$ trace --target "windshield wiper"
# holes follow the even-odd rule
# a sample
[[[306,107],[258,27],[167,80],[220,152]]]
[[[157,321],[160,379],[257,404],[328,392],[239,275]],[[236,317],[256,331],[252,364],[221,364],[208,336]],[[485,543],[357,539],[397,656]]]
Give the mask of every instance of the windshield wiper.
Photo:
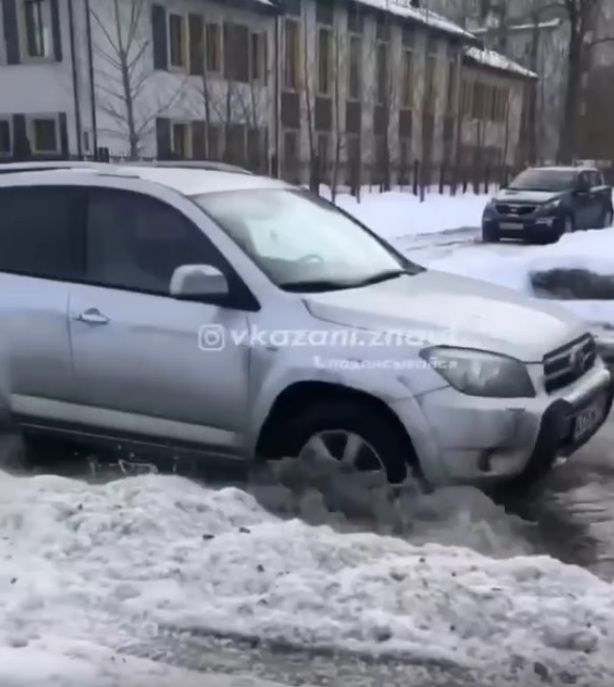
[[[415,276],[416,273],[408,269],[400,269],[398,270],[390,270],[381,272],[366,278],[359,282],[353,284],[354,287],[361,287],[376,284],[406,276]]]
[[[278,286],[283,290],[300,293],[333,291],[353,288],[355,284],[330,280],[303,280],[305,281],[300,281],[280,283]]]

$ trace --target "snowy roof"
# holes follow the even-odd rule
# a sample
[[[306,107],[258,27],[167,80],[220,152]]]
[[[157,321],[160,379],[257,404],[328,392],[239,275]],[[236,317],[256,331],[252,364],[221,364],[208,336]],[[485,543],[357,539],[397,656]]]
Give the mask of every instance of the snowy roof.
[[[452,21],[426,8],[413,7],[410,0],[358,0],[359,4],[367,5],[374,8],[389,12],[396,15],[416,22],[432,28],[469,41],[475,42],[475,36]]]
[[[539,22],[537,25],[538,29],[553,29],[557,28],[562,24],[562,20],[559,17],[551,20]],[[505,27],[507,31],[518,31],[533,30],[536,25],[533,23],[524,23],[522,24],[511,24]],[[482,34],[490,31],[492,27],[477,27],[472,29],[473,34]]]
[[[470,47],[465,49],[465,56],[470,60],[480,65],[503,71],[526,78],[537,79],[538,75],[534,72],[524,67],[506,56],[492,50],[482,49],[475,47]]]

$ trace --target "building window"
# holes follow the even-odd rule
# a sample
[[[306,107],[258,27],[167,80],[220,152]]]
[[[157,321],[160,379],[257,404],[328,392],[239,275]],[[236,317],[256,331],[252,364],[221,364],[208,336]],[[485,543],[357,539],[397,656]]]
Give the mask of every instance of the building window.
[[[187,49],[186,39],[185,20],[183,16],[174,14],[169,14],[169,35],[170,57],[170,66],[177,68],[184,68],[186,65],[186,47]]]
[[[226,126],[225,160],[230,163],[241,166],[245,164],[246,146],[246,127],[242,124],[230,124]]]
[[[266,44],[266,33],[252,33],[250,37],[250,76],[252,81],[266,81],[266,52],[265,48]]]
[[[247,26],[235,23],[224,23],[224,74],[226,79],[243,83],[249,83],[249,31]]]
[[[291,20],[286,20],[285,25],[285,68],[284,81],[286,89],[295,91],[299,89],[300,79],[300,25],[297,21]]]
[[[316,19],[317,23],[332,26],[334,18],[334,3],[329,0],[316,0]]]
[[[320,95],[329,95],[331,90],[332,44],[332,32],[326,28],[320,28],[318,34],[318,91]]]
[[[356,35],[350,36],[349,49],[349,99],[354,100],[360,100],[362,88],[362,38]]]
[[[222,135],[222,125],[218,124],[210,123],[207,126],[208,159],[213,160],[222,160],[223,156],[222,143],[223,138]]]
[[[388,80],[389,76],[388,71],[388,45],[385,43],[380,43],[377,45],[376,60],[377,87],[377,104],[382,105],[388,105]]]
[[[30,119],[30,140],[33,154],[58,154],[60,151],[58,131],[57,118],[40,117]]]
[[[48,57],[50,50],[50,37],[49,33],[50,19],[50,10],[48,0],[24,0],[24,21],[26,40],[27,57],[38,58]]]
[[[401,104],[404,109],[413,109],[413,52],[410,50],[404,50],[402,60],[402,73]]]
[[[377,40],[384,41],[389,41],[390,37],[390,23],[389,19],[388,14],[384,12],[380,12],[377,16],[376,27],[376,34]]]
[[[428,54],[426,62],[425,81],[425,95],[426,111],[429,113],[433,113],[435,108],[435,96],[436,58],[433,54]]]
[[[299,156],[299,134],[297,131],[289,130],[284,132],[283,161],[284,159],[284,174],[287,180],[297,182],[300,180]]]
[[[190,134],[191,128],[186,122],[174,122],[172,125],[172,151],[175,158],[184,160],[191,158],[191,147]]]
[[[364,26],[363,14],[361,10],[361,6],[356,2],[352,2],[348,8],[348,30],[350,33],[363,34]]]
[[[448,81],[447,102],[446,109],[448,114],[454,114],[456,107],[457,81],[457,63],[455,59],[450,59],[448,63]]]
[[[12,152],[11,133],[11,129],[9,120],[0,120],[0,157],[4,157],[11,156]]]
[[[221,28],[219,24],[207,24],[206,33],[206,67],[208,72],[213,73],[217,73],[221,72],[222,59]]]
[[[356,134],[347,134],[347,172],[346,183],[351,187],[357,185],[360,174],[360,166],[361,162],[360,151],[360,136]]]
[[[402,42],[403,46],[410,48],[414,46],[415,40],[415,29],[411,26],[404,25],[402,31]]]

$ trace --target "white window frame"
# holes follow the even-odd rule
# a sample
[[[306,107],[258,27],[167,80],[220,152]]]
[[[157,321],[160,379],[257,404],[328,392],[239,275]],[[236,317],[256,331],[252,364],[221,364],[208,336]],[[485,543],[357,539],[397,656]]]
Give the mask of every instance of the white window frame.
[[[11,116],[6,116],[2,115],[0,118],[0,122],[5,122],[8,124],[9,136],[9,148],[8,152],[5,152],[0,149],[0,158],[11,158],[13,153],[14,142],[14,138],[12,120]]]
[[[170,72],[188,72],[189,68],[189,56],[190,52],[189,47],[189,37],[187,16],[177,12],[169,12],[167,20],[168,68]],[[176,65],[172,63],[171,20],[172,17],[179,17],[181,20],[183,40],[183,48],[182,53],[183,61],[183,65]]]
[[[53,32],[50,0],[43,0],[43,39],[45,43],[44,48],[44,54],[39,56],[30,54],[28,50],[28,36],[26,16],[26,5],[29,0],[20,0],[18,10],[18,25],[21,60],[26,63],[41,63],[55,61],[53,39]]]
[[[61,133],[60,126],[60,116],[56,113],[35,113],[26,116],[26,130],[32,154],[35,155],[60,155],[62,151]],[[56,150],[39,150],[35,148],[35,134],[34,123],[38,120],[44,120],[53,121],[55,125],[56,139]]]

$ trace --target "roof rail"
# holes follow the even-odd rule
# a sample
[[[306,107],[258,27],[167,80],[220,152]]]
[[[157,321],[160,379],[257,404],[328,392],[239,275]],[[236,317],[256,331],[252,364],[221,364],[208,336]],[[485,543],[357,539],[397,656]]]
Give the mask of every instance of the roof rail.
[[[101,170],[108,169],[112,166],[106,163],[81,161],[43,161],[39,162],[24,162],[0,163],[0,174],[10,174],[22,172],[52,171],[57,170],[82,169]]]
[[[94,171],[106,171],[113,170],[121,173],[122,167],[154,167],[163,168],[196,169],[208,171],[218,171],[254,175],[251,171],[241,167],[218,161],[188,161],[184,160],[172,161],[126,161],[119,162],[71,161],[14,162],[10,163],[0,163],[0,174],[10,174],[14,173],[78,169],[88,169]]]
[[[162,160],[155,161],[131,162],[129,161],[122,163],[133,167],[146,166],[164,168],[193,169],[198,169],[208,171],[219,171],[252,175],[254,173],[242,167],[221,161],[209,160]]]

